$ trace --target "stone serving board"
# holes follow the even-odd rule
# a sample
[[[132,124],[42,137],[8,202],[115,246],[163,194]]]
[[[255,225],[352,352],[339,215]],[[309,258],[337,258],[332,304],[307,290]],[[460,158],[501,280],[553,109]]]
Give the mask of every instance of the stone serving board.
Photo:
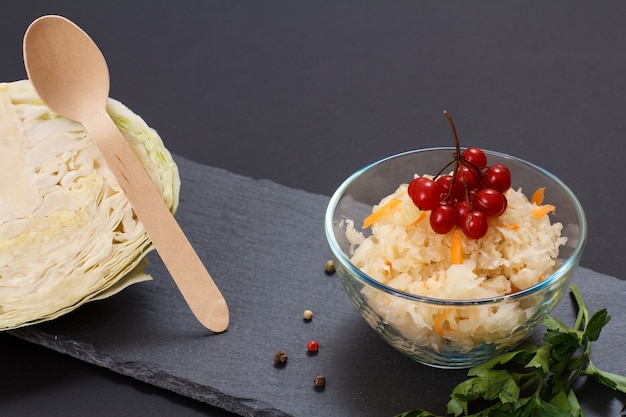
[[[326,275],[323,264],[331,257],[324,237],[323,218],[329,197],[292,189],[264,180],[254,180],[176,157],[183,182],[178,220],[227,299],[231,312],[231,325],[224,334],[212,334],[196,322],[156,254],[150,254],[152,281],[139,283],[106,300],[94,302],[52,322],[11,331],[16,336],[83,360],[244,416],[343,417],[387,417],[418,407],[443,414],[452,387],[465,378],[466,370],[438,370],[414,362],[389,347],[365,323],[345,293],[337,277]],[[613,318],[596,346],[594,361],[601,369],[626,374],[626,357],[623,346],[626,341],[626,282],[580,267],[574,277],[591,311],[607,306]],[[598,386],[592,381],[579,386],[579,395],[587,416],[619,416],[626,403],[626,396]],[[554,314],[571,324],[575,315],[570,298],[565,298]],[[289,357],[286,367],[274,367],[273,356],[276,350],[285,350]],[[315,390],[312,380],[321,373],[328,381],[324,390]],[[305,344],[314,339],[321,345],[317,355],[308,355]],[[302,315],[305,308],[314,311],[313,321],[305,322]]]

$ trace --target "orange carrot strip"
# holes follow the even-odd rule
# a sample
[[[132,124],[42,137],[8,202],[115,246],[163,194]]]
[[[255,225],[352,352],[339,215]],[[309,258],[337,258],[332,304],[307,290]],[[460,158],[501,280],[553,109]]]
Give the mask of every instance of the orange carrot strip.
[[[451,309],[445,309],[443,313],[437,316],[434,320],[433,325],[434,329],[439,335],[444,336],[445,330],[444,332],[443,326],[446,321],[448,321],[450,313],[451,313]]]
[[[536,205],[539,206],[543,203],[545,192],[545,187],[539,187],[533,194],[531,198],[531,203]]]
[[[416,220],[405,227],[405,231],[408,231],[419,224],[426,216],[426,212],[424,211],[423,210]]]
[[[462,232],[460,228],[455,228],[452,232],[451,243],[450,256],[451,264],[463,264],[462,253]]]
[[[541,218],[550,212],[554,213],[556,208],[554,205],[546,204],[546,205],[535,207],[531,209],[531,212],[535,219],[539,220]]]
[[[386,276],[391,273],[392,263],[389,261],[387,260],[384,262],[387,267],[388,268],[383,268],[382,273]]]
[[[364,219],[362,228],[367,228],[369,227],[383,216],[393,210],[402,200],[398,198],[393,198],[391,200]]]
[[[496,226],[502,228],[507,228],[511,230],[516,231],[520,229],[520,227],[518,224],[512,223],[507,225],[507,224],[501,222]]]

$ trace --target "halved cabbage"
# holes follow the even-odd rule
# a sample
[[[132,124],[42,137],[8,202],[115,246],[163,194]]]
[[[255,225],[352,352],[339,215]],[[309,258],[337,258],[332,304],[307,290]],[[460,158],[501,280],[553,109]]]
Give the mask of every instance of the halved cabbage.
[[[143,270],[146,264],[145,255],[154,247],[113,175],[82,125],[56,115],[40,100],[28,80],[9,83],[0,83],[0,232],[0,330],[11,329],[52,319],[75,309],[86,302],[111,296],[132,283],[151,279]],[[109,99],[107,110],[128,141],[172,212],[176,211],[179,199],[180,181],[177,166],[156,131],[150,128],[140,117],[116,100]]]

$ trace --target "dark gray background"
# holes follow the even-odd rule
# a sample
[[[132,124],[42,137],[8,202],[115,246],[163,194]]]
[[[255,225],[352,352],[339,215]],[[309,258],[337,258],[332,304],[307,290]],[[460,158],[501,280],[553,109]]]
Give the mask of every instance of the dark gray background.
[[[159,131],[171,151],[192,160],[255,178],[266,178],[285,185],[327,195],[352,171],[385,155],[414,148],[452,144],[452,135],[440,110],[447,108],[455,119],[463,143],[515,155],[547,168],[567,183],[581,199],[589,220],[589,239],[582,266],[624,279],[624,148],[626,97],[626,5],[618,2],[417,2],[329,1],[324,2],[114,1],[109,2],[4,0],[0,6],[0,53],[0,80],[10,81],[26,77],[21,58],[21,38],[30,21],[45,13],[61,14],[75,21],[92,36],[108,60],[112,79],[111,95],[128,105]],[[76,415],[225,415],[219,411],[0,334],[0,404],[11,398],[7,415],[70,415],[67,406]]]

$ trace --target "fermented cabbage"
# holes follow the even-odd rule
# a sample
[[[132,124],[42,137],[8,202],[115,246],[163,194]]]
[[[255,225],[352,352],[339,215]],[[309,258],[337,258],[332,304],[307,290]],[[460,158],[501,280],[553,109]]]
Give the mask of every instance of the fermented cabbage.
[[[494,298],[533,286],[551,274],[558,266],[559,247],[566,243],[567,238],[561,235],[562,223],[552,222],[545,212],[538,218],[532,213],[536,205],[528,200],[521,189],[509,189],[506,195],[508,203],[507,210],[499,217],[489,219],[489,228],[486,236],[476,241],[461,235],[463,259],[462,264],[454,264],[451,259],[452,233],[438,234],[433,231],[429,221],[430,212],[420,212],[407,193],[408,184],[401,184],[395,192],[382,199],[371,211],[376,212],[395,198],[400,202],[371,225],[371,233],[367,236],[356,228],[353,220],[346,220],[346,236],[351,245],[351,262],[369,276],[391,288],[410,294],[442,300],[470,300]],[[436,351],[469,352],[483,345],[497,343],[500,347],[513,346],[524,333],[519,333],[513,337],[508,337],[535,314],[537,306],[515,301],[461,307],[415,302],[394,296],[365,285],[361,291],[367,299],[367,303],[378,315],[365,318],[375,328],[379,317],[416,345],[429,346]],[[406,349],[401,338],[390,341],[401,350]]]
[[[82,125],[56,115],[40,100],[28,80],[0,84],[0,331],[53,319],[69,312],[90,301],[108,297],[134,283],[151,279],[144,271],[146,254],[153,249],[153,245],[112,173]],[[180,181],[177,166],[156,131],[148,126],[144,120],[118,101],[109,98],[106,110],[120,129],[172,212],[176,211],[179,199]]]

